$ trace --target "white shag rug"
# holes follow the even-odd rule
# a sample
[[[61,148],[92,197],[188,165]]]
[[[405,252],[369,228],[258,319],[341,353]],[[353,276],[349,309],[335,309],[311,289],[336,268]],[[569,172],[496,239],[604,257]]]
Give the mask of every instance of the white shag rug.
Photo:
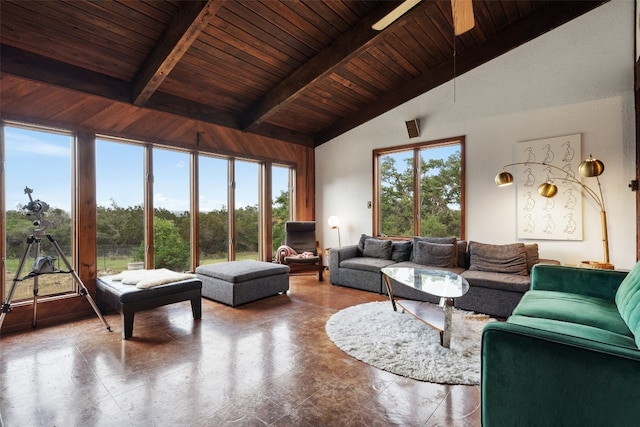
[[[449,349],[441,347],[439,333],[407,313],[402,313],[401,308],[394,312],[390,301],[361,304],[342,310],[334,314],[326,323],[326,332],[335,345],[351,356],[375,367],[395,374],[423,381],[445,384],[477,385],[480,381],[480,353],[482,328],[489,322],[495,320],[487,316],[455,309],[452,318],[451,345]],[[442,309],[435,304],[435,309]]]

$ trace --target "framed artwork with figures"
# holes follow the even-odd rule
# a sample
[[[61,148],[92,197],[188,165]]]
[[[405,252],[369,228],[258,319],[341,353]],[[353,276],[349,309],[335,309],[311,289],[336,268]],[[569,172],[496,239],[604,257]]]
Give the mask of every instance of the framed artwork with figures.
[[[580,186],[565,179],[568,175],[580,181],[578,167],[581,161],[581,134],[518,142],[515,148],[515,161],[524,163],[517,166],[516,174],[517,214],[517,235],[519,239],[583,240],[582,209],[582,198]],[[537,190],[538,186],[550,180],[559,188],[555,197],[547,198],[540,196]]]

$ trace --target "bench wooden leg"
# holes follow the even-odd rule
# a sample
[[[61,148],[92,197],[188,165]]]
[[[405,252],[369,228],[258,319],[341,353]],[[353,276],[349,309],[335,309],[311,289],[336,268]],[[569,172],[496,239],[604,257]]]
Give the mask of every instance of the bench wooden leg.
[[[195,319],[199,319],[201,318],[202,304],[202,300],[200,295],[191,298],[191,306],[194,320]]]
[[[126,308],[123,308],[122,315],[122,335],[125,340],[132,337],[133,328],[134,320],[134,316],[135,312],[126,310]]]

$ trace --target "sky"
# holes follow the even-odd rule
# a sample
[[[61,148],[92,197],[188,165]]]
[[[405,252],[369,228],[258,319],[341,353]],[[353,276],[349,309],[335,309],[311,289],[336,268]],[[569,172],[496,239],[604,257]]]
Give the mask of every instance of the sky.
[[[20,209],[30,201],[24,191],[26,185],[33,190],[33,200],[39,199],[54,207],[70,212],[71,198],[71,135],[9,126],[5,126],[5,189],[7,210]],[[140,145],[98,139],[96,149],[97,165],[96,178],[97,184],[96,195],[98,206],[111,206],[112,200],[120,207],[136,206],[143,203],[144,151]],[[156,148],[153,151],[154,177],[154,206],[180,212],[189,210],[190,161],[188,153]],[[200,210],[204,212],[227,206],[227,160],[200,155],[199,165]],[[258,175],[259,167],[257,163],[236,161],[236,207],[258,205]],[[288,175],[286,168],[275,168],[273,176],[275,195],[287,187]]]

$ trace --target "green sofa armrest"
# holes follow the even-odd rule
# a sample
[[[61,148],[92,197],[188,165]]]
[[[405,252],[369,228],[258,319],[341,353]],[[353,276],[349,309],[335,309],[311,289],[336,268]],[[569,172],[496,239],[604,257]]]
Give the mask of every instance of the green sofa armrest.
[[[614,425],[619,426],[636,425],[640,419],[640,407],[637,403],[637,389],[640,379],[640,351],[529,327],[502,322],[495,322],[486,326],[482,336],[481,409],[482,425],[486,427],[501,426],[581,426]]]
[[[579,294],[606,299],[607,300],[613,301],[618,288],[620,284],[626,276],[626,272],[610,270],[606,270],[582,268],[542,264],[538,264],[533,267],[531,274],[531,290],[546,290]]]

